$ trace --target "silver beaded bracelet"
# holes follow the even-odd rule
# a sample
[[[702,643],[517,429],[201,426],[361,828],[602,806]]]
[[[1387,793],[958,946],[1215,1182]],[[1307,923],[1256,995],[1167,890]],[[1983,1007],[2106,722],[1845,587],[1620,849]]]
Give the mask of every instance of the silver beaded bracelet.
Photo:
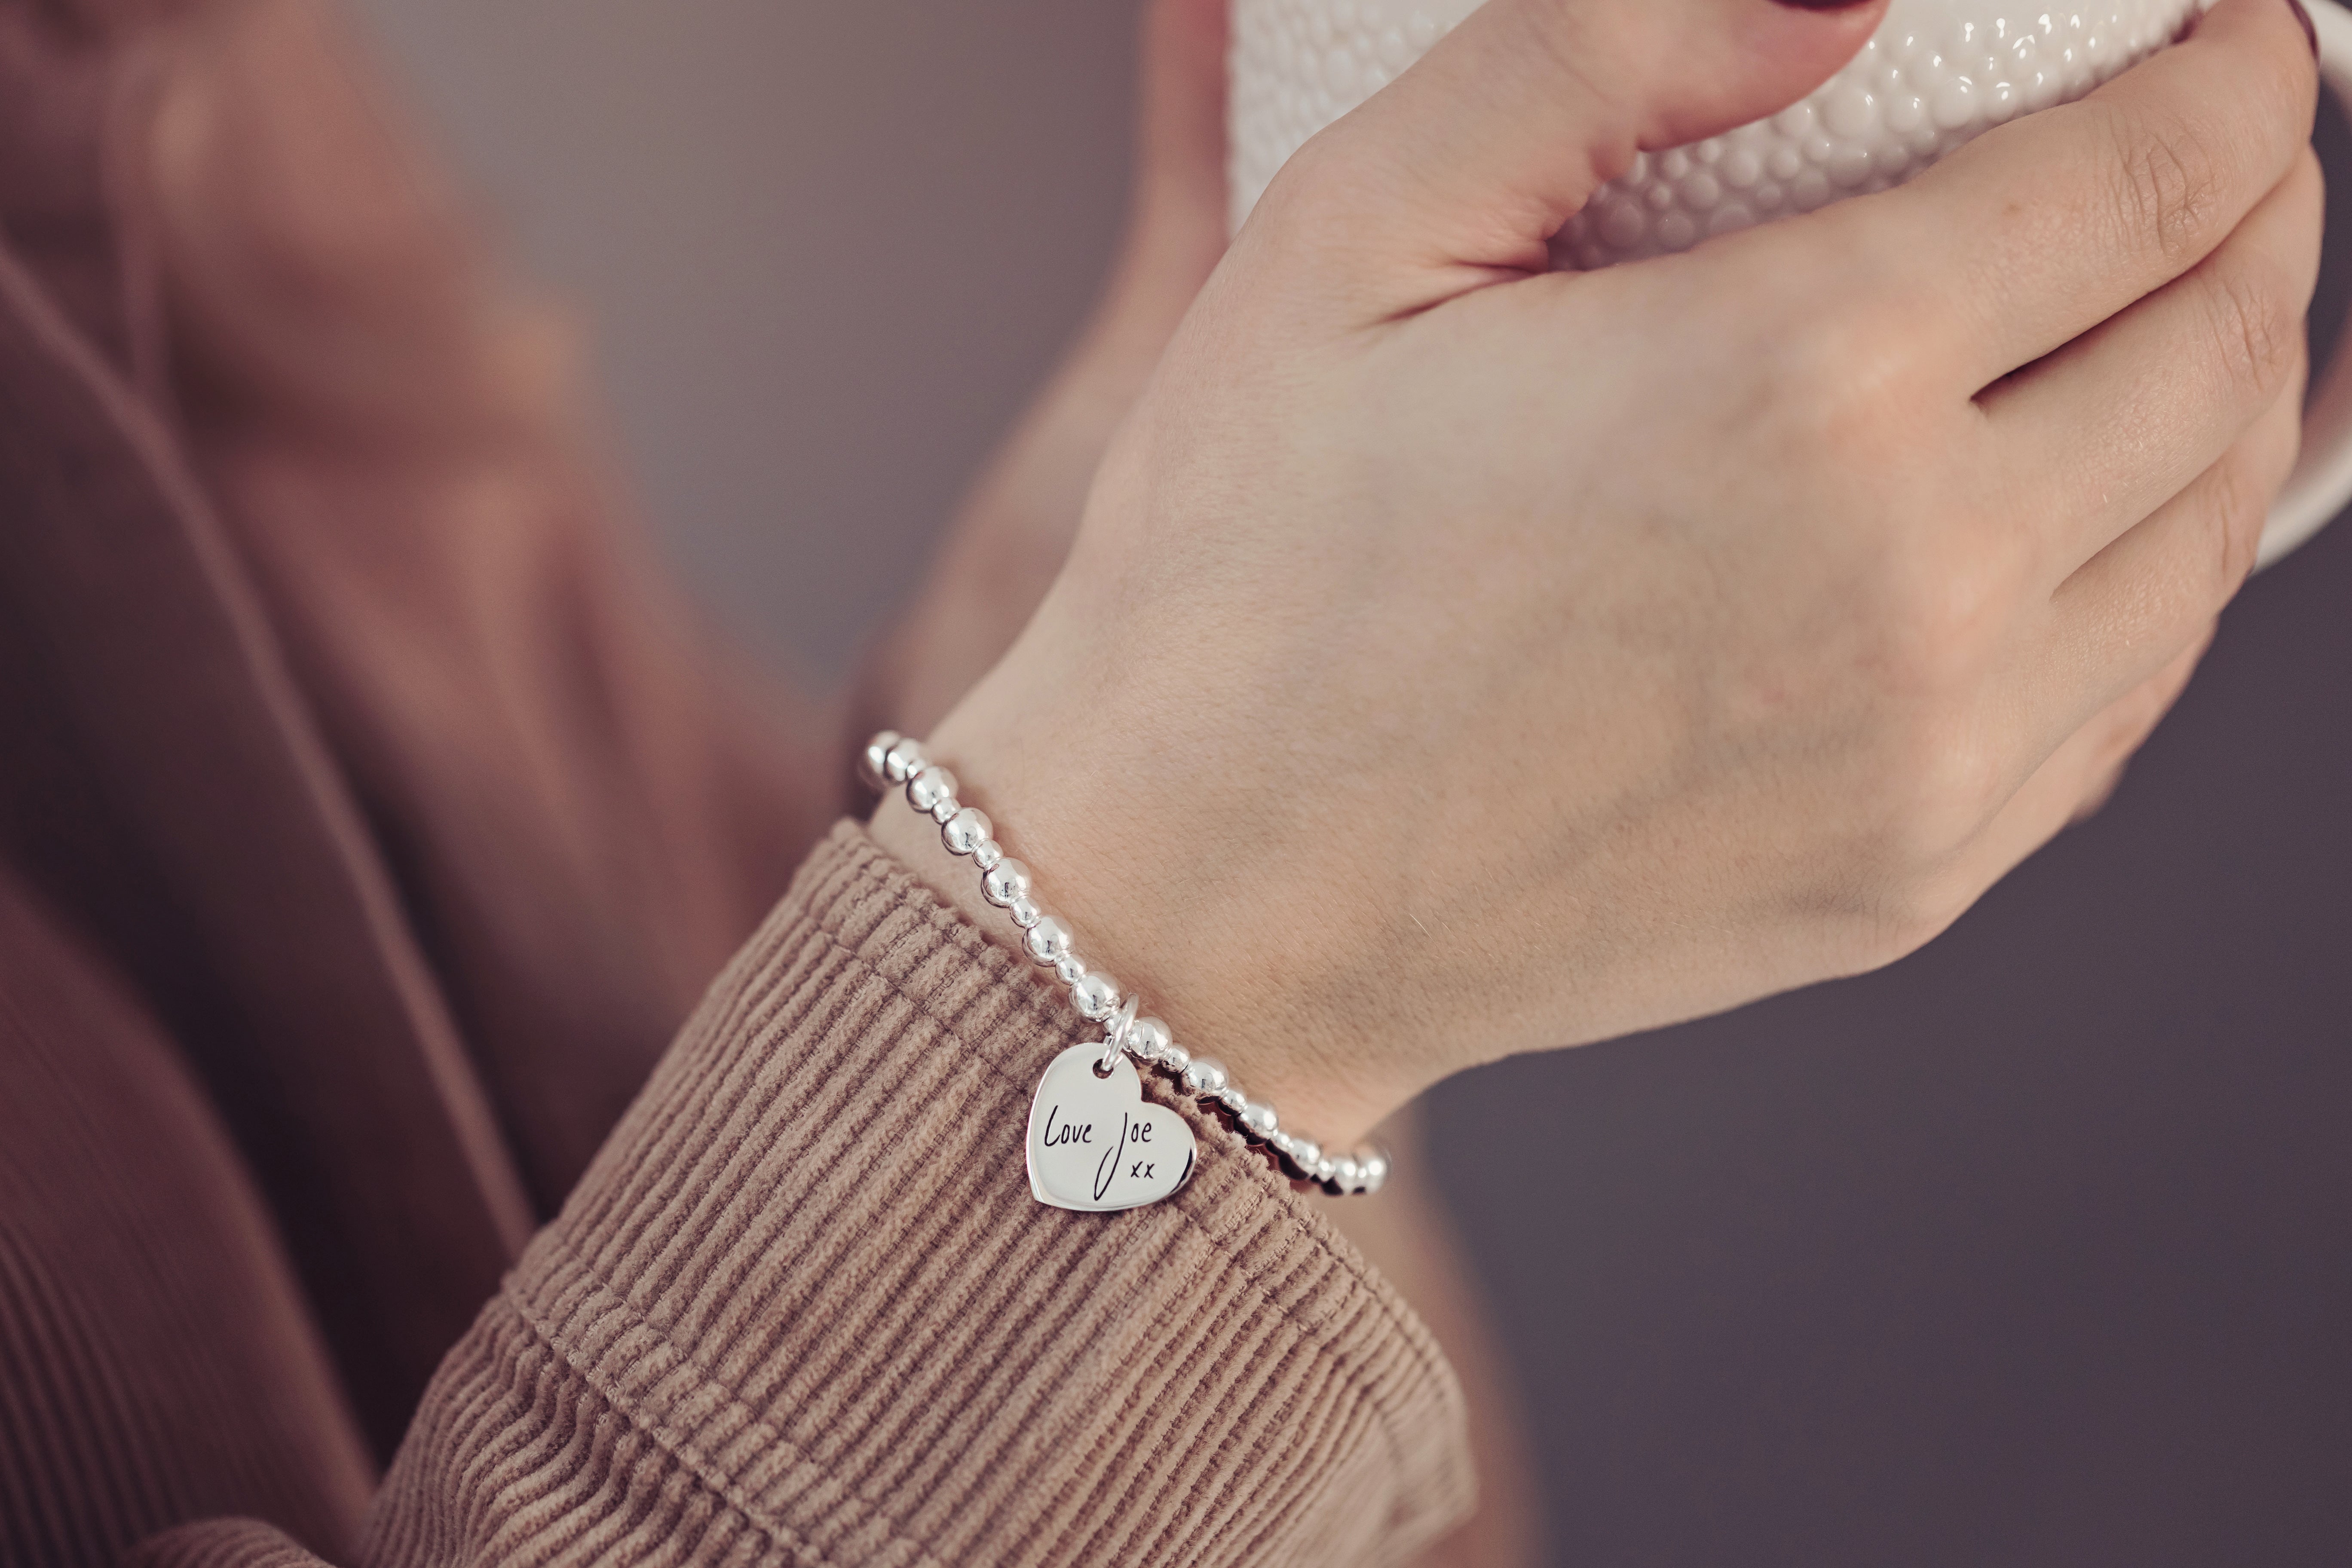
[[[983,898],[1009,913],[1030,959],[1055,971],[1081,1017],[1106,1027],[1101,1044],[1066,1049],[1046,1068],[1034,1098],[1029,1124],[1028,1165],[1033,1193],[1044,1204],[1091,1212],[1119,1211],[1164,1199],[1189,1180],[1196,1150],[1190,1126],[1170,1110],[1145,1100],[1134,1062],[1152,1068],[1210,1109],[1248,1142],[1271,1150],[1286,1173],[1338,1195],[1374,1193],[1386,1179],[1391,1164],[1384,1151],[1368,1146],[1346,1155],[1328,1155],[1315,1141],[1284,1131],[1272,1106],[1248,1099],[1216,1060],[1191,1056],[1157,1017],[1137,1017],[1139,1001],[1077,957],[1071,930],[1035,900],[1029,868],[1006,855],[985,812],[959,803],[954,775],[929,758],[920,743],[886,730],[868,742],[859,763],[866,787],[884,794],[899,787],[910,807],[938,823],[945,848],[980,868]]]

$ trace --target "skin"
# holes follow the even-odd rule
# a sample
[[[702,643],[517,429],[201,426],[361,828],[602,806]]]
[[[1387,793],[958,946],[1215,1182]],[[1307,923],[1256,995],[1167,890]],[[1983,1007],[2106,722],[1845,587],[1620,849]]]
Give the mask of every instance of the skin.
[[[1501,1056],[1619,1036],[1893,961],[1939,933],[2001,875],[2099,799],[2177,694],[2252,562],[2264,511],[2295,456],[2304,314],[2317,269],[2321,183],[2307,147],[2315,76],[2302,30],[2284,0],[2222,0],[2187,39],[2093,96],[1988,133],[1906,187],[1594,276],[1542,274],[1543,239],[1634,153],[1724,131],[1802,96],[1854,52],[1884,7],[1807,13],[1761,0],[1494,0],[1415,68],[1294,158],[1189,311],[1096,478],[1074,550],[1019,640],[929,737],[1077,934],[1081,957],[1140,993],[1185,1043],[1329,1146],[1356,1136],[1444,1076]],[[919,818],[896,807],[877,815],[877,837],[991,931],[1007,929]]]

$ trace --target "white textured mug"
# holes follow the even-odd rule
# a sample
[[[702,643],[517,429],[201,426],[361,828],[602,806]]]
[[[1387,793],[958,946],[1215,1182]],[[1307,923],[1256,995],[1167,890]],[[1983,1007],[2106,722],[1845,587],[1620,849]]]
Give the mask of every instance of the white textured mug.
[[[1686,248],[1706,237],[1901,183],[1977,133],[2024,113],[2077,98],[2168,44],[2209,0],[2094,0],[2061,8],[2042,0],[1894,0],[1884,24],[1853,60],[1809,97],[1778,115],[1686,147],[1640,155],[1628,174],[1602,187],[1553,242],[1557,268],[1589,268]],[[1233,0],[1230,189],[1236,228],[1282,163],[1310,137],[1391,79],[1481,4],[1481,0]],[[2307,408],[2303,455],[2265,529],[2261,559],[2266,565],[2305,541],[2352,500],[2352,358],[2339,343]],[[2333,0],[2305,0],[2320,38],[2323,77],[2340,102],[2352,110],[2352,15]]]

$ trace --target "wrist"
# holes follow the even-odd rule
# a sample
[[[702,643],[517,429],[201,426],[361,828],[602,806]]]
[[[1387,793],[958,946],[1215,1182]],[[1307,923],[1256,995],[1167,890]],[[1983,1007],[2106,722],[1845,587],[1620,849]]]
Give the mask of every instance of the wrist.
[[[1132,801],[1104,788],[1106,772],[1081,750],[1046,746],[1034,728],[1018,734],[1018,744],[994,744],[951,720],[928,754],[957,776],[959,799],[988,813],[1003,852],[1030,868],[1035,901],[1072,932],[1074,950],[1091,973],[1109,976],[1146,1016],[1160,1017],[1191,1057],[1220,1062],[1250,1099],[1273,1107],[1284,1130],[1335,1150],[1350,1146],[1425,1086],[1390,1070],[1394,1058],[1306,1002],[1321,988],[1297,920],[1274,910],[1285,924],[1242,915],[1260,900],[1237,900],[1215,865],[1225,857],[1170,857],[1135,821]],[[992,939],[1021,950],[1024,935],[1006,910],[987,901],[974,866],[944,847],[937,822],[907,805],[902,789],[892,788],[875,813],[870,830],[878,844]],[[1308,973],[1286,970],[1286,959],[1305,962]]]

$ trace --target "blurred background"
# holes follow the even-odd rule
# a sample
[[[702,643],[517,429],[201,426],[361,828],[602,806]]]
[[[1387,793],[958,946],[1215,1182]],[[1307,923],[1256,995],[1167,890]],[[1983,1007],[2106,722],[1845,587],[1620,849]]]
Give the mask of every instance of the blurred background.
[[[1495,1310],[1528,1411],[1557,1560],[1563,1564],[2352,1564],[2352,526],[2321,539],[2243,595],[2204,671],[2104,814],[2032,861],[1942,941],[1896,969],[1645,1038],[1507,1064],[1446,1085],[1431,1106],[1432,1156]],[[691,584],[747,644],[810,681],[835,682],[906,592],[960,490],[1090,302],[1121,216],[1135,11],[1125,0],[353,0],[492,227],[587,323],[617,447],[656,532]],[[2322,148],[2352,190],[2352,144],[2331,117]],[[2352,273],[2352,228],[2337,218],[2330,255]],[[2320,331],[2344,318],[2342,281],[2322,297]]]

